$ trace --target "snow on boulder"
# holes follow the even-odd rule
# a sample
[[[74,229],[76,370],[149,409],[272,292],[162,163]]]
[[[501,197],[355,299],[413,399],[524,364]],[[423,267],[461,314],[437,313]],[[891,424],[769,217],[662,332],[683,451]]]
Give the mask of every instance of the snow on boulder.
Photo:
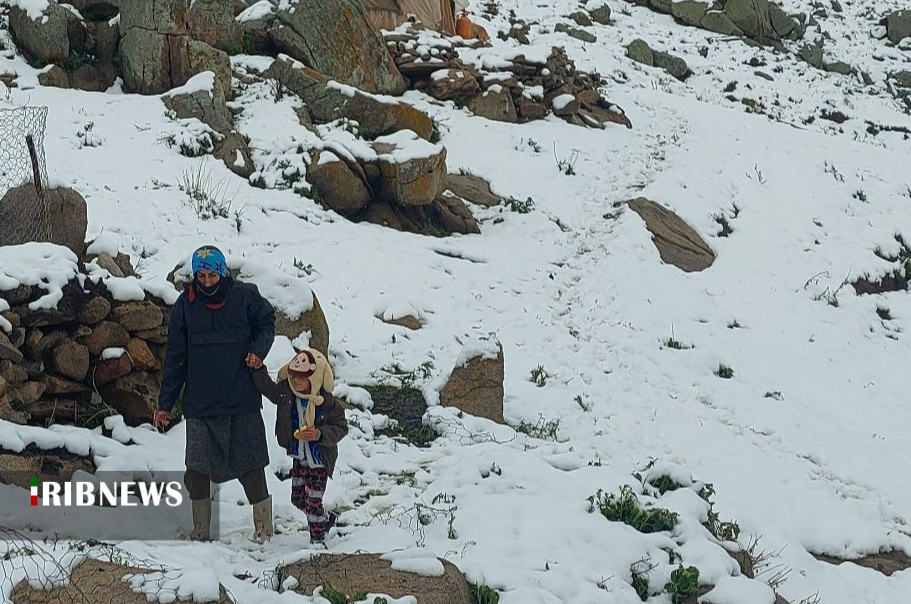
[[[440,145],[434,145],[420,138],[413,132],[405,130],[394,134],[376,139],[372,146],[376,154],[376,165],[379,171],[375,189],[380,200],[405,206],[421,206],[431,204],[446,190],[448,173],[446,166],[446,149]],[[368,171],[368,179],[372,175]]]
[[[440,392],[440,405],[448,407],[455,407],[468,414],[489,419],[498,423],[505,424],[503,412],[505,368],[502,345],[492,338],[474,338],[464,344],[453,370]]]
[[[408,301],[400,299],[383,298],[377,305],[375,311],[375,316],[382,321],[389,324],[404,327],[413,330],[417,330],[421,328],[426,320],[426,315],[423,310]]]
[[[204,71],[192,77],[185,85],[173,89],[162,96],[162,100],[168,110],[173,112],[180,119],[197,119],[204,123],[220,134],[227,134],[233,129],[232,120],[221,86],[217,85],[215,72],[211,71]]]
[[[450,561],[426,557],[411,550],[384,555],[374,554],[324,554],[302,561],[279,567],[277,583],[303,596],[312,596],[317,589],[331,585],[335,589],[343,593],[350,594],[367,589],[372,593],[386,594],[394,598],[404,598],[411,596],[421,604],[470,604],[474,602],[464,575]],[[409,570],[400,570],[394,567],[398,566]]]

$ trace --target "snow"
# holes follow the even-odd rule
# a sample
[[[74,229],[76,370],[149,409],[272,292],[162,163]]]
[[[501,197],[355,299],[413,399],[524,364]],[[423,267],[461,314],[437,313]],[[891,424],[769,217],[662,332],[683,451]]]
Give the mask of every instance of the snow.
[[[697,600],[702,604],[775,604],[775,595],[773,591],[768,585],[742,577],[723,577],[711,591]]]
[[[249,6],[236,17],[236,21],[243,23],[257,20],[272,14],[277,10],[273,3],[266,0],[261,0]]]
[[[565,94],[557,96],[553,99],[552,104],[554,108],[559,111],[564,109],[576,100],[572,94]]]
[[[17,7],[25,11],[27,15],[30,19],[35,20],[44,17],[46,12],[50,6],[49,0],[8,0],[7,4],[11,7]]]
[[[850,558],[891,548],[910,552],[911,476],[894,468],[907,455],[910,301],[907,291],[858,296],[844,277],[885,275],[896,267],[873,252],[897,253],[896,232],[910,240],[908,142],[900,132],[869,133],[869,123],[911,128],[911,119],[886,87],[886,74],[906,66],[907,53],[871,36],[881,15],[901,5],[898,0],[856,0],[810,29],[808,39],[827,32],[826,59],[847,61],[870,74],[875,84],[812,69],[792,58],[674,23],[673,18],[615,1],[613,26],[592,28],[599,42],[585,45],[552,30],[578,3],[501,0],[500,16],[478,20],[493,35],[492,48],[458,49],[466,64],[507,67],[518,54],[540,61],[559,43],[580,68],[603,74],[605,98],[625,111],[635,127],[593,131],[550,120],[514,126],[477,118],[413,91],[396,100],[413,104],[439,121],[449,169],[485,176],[504,196],[535,199],[531,213],[472,207],[482,234],[438,240],[345,220],[301,195],[311,151],[326,149],[345,158],[372,152],[340,124],[318,127],[326,142],[299,124],[293,94],[276,103],[265,83],[250,83],[238,97],[237,131],[250,137],[253,162],[267,190],[252,188],[215,160],[205,165],[215,179],[228,179],[241,218],[202,220],[176,185],[183,173],[201,164],[158,142],[161,134],[199,133],[164,116],[159,98],[40,88],[35,71],[18,54],[0,54],[0,71],[18,73],[20,87],[9,89],[9,103],[51,106],[45,147],[57,180],[82,192],[88,200],[89,239],[105,234],[95,251],[123,252],[141,261],[141,278],[114,284],[131,297],[154,288],[177,295],[164,277],[200,245],[214,241],[280,310],[309,309],[315,291],[331,328],[330,355],[350,425],[325,501],[346,525],[327,539],[333,554],[423,549],[429,570],[431,555],[451,561],[473,581],[499,590],[502,604],[576,602],[637,603],[630,566],[647,557],[656,566],[647,579],[655,602],[680,559],[717,587],[703,602],[770,604],[765,581],[742,578],[728,550],[702,526],[708,506],[697,494],[701,484],[714,484],[714,512],[740,525],[740,547],[762,534],[761,547],[794,570],[778,591],[792,603],[818,592],[824,604],[904,602],[911,588],[908,571],[885,578],[872,570],[819,562],[813,552]],[[250,545],[251,514],[239,484],[227,483],[219,489],[222,539],[212,544],[122,542],[131,554],[186,569],[171,585],[200,594],[213,589],[213,576],[241,602],[320,601],[266,590],[270,573],[283,562],[320,551],[307,540],[305,518],[289,502],[290,484],[274,475],[289,470],[291,461],[270,437],[269,485],[280,535],[263,548]],[[163,433],[111,417],[102,428],[18,426],[0,420],[3,453],[35,445],[91,456],[102,469],[183,468],[185,425]],[[370,407],[375,372],[396,362],[408,371],[431,361],[431,375],[415,382],[431,406],[423,420],[442,435],[427,448],[416,448],[378,434],[389,421]],[[434,404],[451,369],[478,351],[493,355],[495,341],[503,344],[505,426]],[[640,195],[662,203],[690,223],[718,254],[711,269],[686,274],[662,261],[641,219],[622,202]],[[75,274],[75,256],[45,243],[0,249],[0,288],[44,275],[48,296]],[[588,511],[587,498],[600,488],[612,493],[629,483],[645,505],[667,508],[681,515],[674,531],[647,535]],[[628,60],[623,46],[640,37],[683,56],[695,74],[684,83]],[[499,40],[511,10],[531,25],[531,46]],[[520,434],[511,427],[540,418],[560,421],[557,441]],[[384,324],[376,318],[421,310],[429,319],[417,333]],[[649,477],[667,475],[686,487],[660,496],[630,476],[635,470]],[[74,134],[90,119],[106,135],[103,147],[78,149]],[[272,369],[292,356],[291,341],[279,336],[267,361]],[[40,563],[0,561],[6,577],[21,578]],[[822,109],[845,111],[851,118],[841,126],[820,118]],[[233,57],[234,66],[268,67],[270,58]],[[576,157],[573,176],[560,172],[554,157]],[[550,377],[539,387],[528,375],[540,364]],[[715,376],[720,361],[735,369],[731,381]],[[765,114],[747,112],[743,99],[763,103]],[[807,10],[808,3],[785,0],[786,11]],[[264,422],[274,424],[275,406],[264,403]],[[670,337],[693,348],[675,350],[665,345]],[[721,237],[720,215],[734,231]]]
[[[113,237],[109,236],[105,233],[100,233],[86,249],[87,253],[97,255],[106,254],[114,258],[120,251],[120,247],[118,242]]]
[[[21,285],[36,286],[48,292],[37,300],[28,305],[31,310],[55,308],[63,296],[62,287],[77,275],[76,255],[67,248],[47,243],[34,243],[0,247],[0,291],[15,289]]]
[[[11,333],[13,328],[11,323],[4,317],[0,316],[0,328],[6,333]],[[6,300],[0,298],[0,313],[4,312],[10,309],[10,307]]]
[[[240,150],[236,150],[235,160],[233,166],[242,168],[247,164]]]
[[[126,354],[126,350],[122,348],[114,347],[105,349],[101,355],[102,360],[107,360],[119,358]]]
[[[500,352],[500,344],[495,338],[488,335],[489,336],[475,336],[465,342],[455,362],[455,367],[464,367],[471,359],[492,360],[496,360]]]
[[[393,147],[392,151],[374,154],[377,160],[389,163],[403,163],[420,159],[430,158],[443,152],[444,146],[431,143],[420,137],[414,132],[410,130],[402,130],[389,135],[376,138],[375,143],[381,145],[389,145]]]
[[[166,97],[172,97],[182,95],[191,95],[200,92],[207,92],[211,99],[216,80],[215,72],[210,71],[204,71],[192,77],[182,86],[174,88],[162,95]]]
[[[415,547],[402,550],[397,550],[381,555],[382,560],[390,561],[393,570],[418,574],[423,576],[432,577],[439,577],[445,575],[445,568],[438,558],[429,550]]]

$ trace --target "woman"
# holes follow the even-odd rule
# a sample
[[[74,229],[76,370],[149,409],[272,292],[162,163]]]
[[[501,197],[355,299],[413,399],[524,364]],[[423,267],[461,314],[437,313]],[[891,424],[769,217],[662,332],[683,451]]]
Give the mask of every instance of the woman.
[[[274,310],[254,285],[237,282],[228,277],[225,255],[215,247],[205,246],[195,251],[192,260],[193,278],[174,305],[170,320],[167,350],[158,407],[153,422],[156,428],[165,428],[170,422],[170,416],[183,388],[183,414],[186,419],[186,470],[184,480],[191,499],[194,527],[190,537],[194,540],[210,540],[211,508],[210,484],[239,479],[253,508],[255,540],[262,544],[273,535],[272,502],[266,483],[265,468],[269,463],[265,429],[261,413],[262,398],[253,381],[252,370],[261,367],[274,341],[275,319]]]

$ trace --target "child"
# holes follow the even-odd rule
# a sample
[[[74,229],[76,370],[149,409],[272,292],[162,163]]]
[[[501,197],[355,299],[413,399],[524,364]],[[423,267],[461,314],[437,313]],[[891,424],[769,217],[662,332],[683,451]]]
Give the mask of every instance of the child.
[[[278,385],[271,380],[264,366],[254,372],[254,380],[261,393],[277,406],[275,433],[279,443],[293,458],[291,500],[294,506],[306,514],[312,543],[323,543],[328,530],[335,524],[336,515],[325,511],[322,502],[328,480],[333,474],[338,455],[338,442],[348,434],[348,427],[343,408],[335,401],[331,391],[335,385],[333,375],[326,357],[317,350],[304,349],[278,372]]]

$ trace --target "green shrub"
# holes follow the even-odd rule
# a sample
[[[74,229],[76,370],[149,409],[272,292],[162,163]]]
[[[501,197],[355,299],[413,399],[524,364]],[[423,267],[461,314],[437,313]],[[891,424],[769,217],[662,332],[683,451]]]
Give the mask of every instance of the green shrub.
[[[499,600],[499,593],[486,585],[477,585],[469,583],[469,588],[474,604],[498,604]]]
[[[670,580],[665,586],[665,591],[670,595],[673,604],[680,604],[688,598],[698,593],[699,587],[699,570],[695,567],[685,567],[681,564],[678,568],[672,572]]]
[[[593,507],[597,507],[601,514],[610,521],[617,522],[622,522],[643,533],[654,533],[673,530],[679,519],[678,514],[665,509],[656,507],[646,508],[641,508],[637,497],[629,485],[625,485],[620,488],[620,495],[606,494],[601,490],[587,499]]]

